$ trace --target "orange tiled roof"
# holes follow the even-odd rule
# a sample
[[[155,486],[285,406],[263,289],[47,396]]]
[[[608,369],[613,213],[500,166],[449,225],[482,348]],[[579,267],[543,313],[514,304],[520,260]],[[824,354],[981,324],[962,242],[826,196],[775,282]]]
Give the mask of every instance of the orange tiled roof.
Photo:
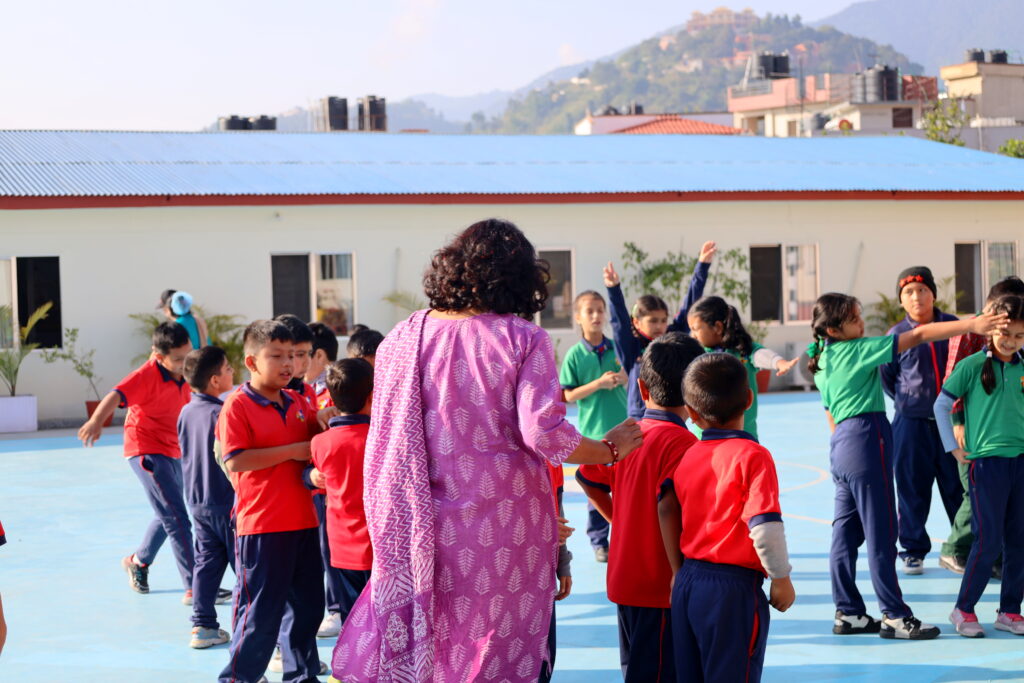
[[[733,135],[740,134],[742,130],[735,128],[682,117],[674,115],[668,115],[651,121],[614,132],[621,134],[677,134],[700,135]]]

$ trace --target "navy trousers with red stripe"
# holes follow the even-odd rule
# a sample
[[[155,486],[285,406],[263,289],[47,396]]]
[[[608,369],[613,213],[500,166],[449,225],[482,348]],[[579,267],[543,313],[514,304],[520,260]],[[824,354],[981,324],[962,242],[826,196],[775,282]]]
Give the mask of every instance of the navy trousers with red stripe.
[[[899,542],[903,549],[899,556],[923,559],[931,549],[932,543],[925,527],[931,506],[933,483],[937,485],[948,520],[952,523],[963,500],[963,489],[956,460],[942,446],[935,420],[930,418],[909,418],[897,414],[892,424],[894,443],[894,471],[897,488],[899,532]]]
[[[866,542],[871,580],[882,612],[892,618],[910,617],[911,611],[903,600],[896,573],[898,519],[895,506],[891,427],[884,413],[866,413],[843,420],[836,428],[831,440],[830,463],[836,490],[833,529],[830,553],[830,569],[833,597],[837,609],[846,614],[859,615],[867,613],[865,603],[856,585],[856,564],[859,547]]]
[[[667,683],[676,680],[672,643],[671,612],[667,609],[621,605],[617,605],[618,615],[620,658],[622,672],[625,683],[662,682]]]
[[[762,588],[764,577],[762,573],[742,567],[686,559],[673,582],[671,616],[676,674],[678,683],[754,683],[760,681],[766,649],[770,618],[767,599]]]
[[[287,612],[291,627],[287,641],[290,651],[284,662],[284,681],[318,681],[319,663],[316,642],[316,633],[324,612],[324,587],[317,528],[302,530],[237,536],[236,570],[238,577],[229,662],[218,678],[221,683],[256,683],[266,670],[277,642],[282,621]]]
[[[956,607],[972,614],[988,583],[993,566],[1000,553],[1004,553],[999,611],[1019,615],[1024,594],[1024,459],[1020,456],[1008,458],[991,456],[974,459],[970,462],[969,477],[969,490],[972,508],[972,530],[974,539],[966,564]]]
[[[194,551],[191,525],[184,500],[181,461],[164,455],[155,454],[128,457],[129,465],[141,483],[155,516],[149,525],[135,554],[139,562],[146,565],[152,564],[164,542],[170,538],[173,553],[185,590],[191,590],[194,564]]]

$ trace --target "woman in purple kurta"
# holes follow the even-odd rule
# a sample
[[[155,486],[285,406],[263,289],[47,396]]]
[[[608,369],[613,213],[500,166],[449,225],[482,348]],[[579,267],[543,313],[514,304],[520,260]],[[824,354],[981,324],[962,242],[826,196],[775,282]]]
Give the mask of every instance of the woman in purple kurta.
[[[623,457],[640,443],[639,428],[630,420],[610,431],[606,443],[583,438],[565,419],[552,345],[546,332],[519,316],[533,316],[546,302],[547,269],[523,234],[513,224],[494,219],[474,224],[436,254],[424,280],[432,310],[418,312],[394,329],[378,349],[373,410],[364,471],[364,500],[374,553],[373,576],[343,627],[332,660],[332,673],[339,681],[536,681],[549,656],[547,643],[555,585],[558,533],[547,462],[612,462],[616,451]]]

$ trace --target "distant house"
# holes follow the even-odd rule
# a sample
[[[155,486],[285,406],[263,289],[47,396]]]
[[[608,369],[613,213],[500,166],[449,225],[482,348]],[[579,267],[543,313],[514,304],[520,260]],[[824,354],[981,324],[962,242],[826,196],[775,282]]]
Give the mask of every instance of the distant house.
[[[519,223],[551,266],[550,300],[536,320],[567,348],[573,341],[571,300],[580,290],[602,289],[601,268],[609,260],[620,260],[625,241],[633,241],[654,256],[680,250],[694,255],[707,238],[747,256],[753,297],[743,316],[767,322],[767,345],[794,357],[809,341],[809,311],[821,291],[848,291],[869,304],[892,287],[901,268],[926,264],[940,277],[954,276],[962,311],[975,311],[990,281],[1020,270],[1020,216],[1024,214],[1024,164],[1017,160],[909,138],[827,138],[778,140],[746,135],[465,136],[270,132],[172,133],[76,131],[0,131],[0,305],[10,305],[21,322],[41,303],[52,300],[55,309],[36,331],[43,345],[61,344],[63,328],[80,328],[79,345],[96,349],[96,368],[108,387],[129,369],[129,359],[148,349],[128,314],[152,311],[160,290],[186,289],[207,311],[256,319],[287,312],[329,323],[342,338],[356,322],[387,331],[408,312],[384,299],[390,292],[421,293],[423,271],[433,252],[462,227],[482,218],[499,215]],[[45,365],[35,351],[24,365],[18,389],[38,396],[42,420],[81,417],[86,388],[66,365]]]
[[[659,132],[682,134],[735,134],[741,132],[734,129],[732,124],[733,116],[728,112],[697,112],[681,114],[649,113],[626,113],[610,112],[606,109],[603,113],[595,115],[589,113],[574,126],[574,135],[599,135],[631,131],[635,133],[651,133],[666,123],[675,122],[668,125],[672,130],[665,129]],[[650,129],[634,130],[651,124],[656,124]]]
[[[661,115],[653,120],[618,130],[612,132],[616,134],[651,134],[662,135],[666,134],[685,135],[735,135],[743,133],[740,129],[676,115]]]

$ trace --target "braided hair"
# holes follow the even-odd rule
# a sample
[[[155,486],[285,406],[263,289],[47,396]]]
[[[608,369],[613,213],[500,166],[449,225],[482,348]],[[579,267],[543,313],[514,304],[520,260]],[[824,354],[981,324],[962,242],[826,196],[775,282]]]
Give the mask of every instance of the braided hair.
[[[856,297],[833,292],[821,295],[817,300],[813,310],[811,327],[814,341],[808,348],[809,361],[808,366],[813,374],[819,371],[819,359],[826,343],[834,339],[826,332],[830,328],[837,329],[855,316],[860,303]]]
[[[989,307],[989,312],[996,314],[1005,313],[1011,321],[1017,321],[1024,320],[1024,297],[1017,295],[1005,295],[994,301]],[[994,340],[991,334],[988,339],[986,350],[986,359],[983,366],[980,378],[982,386],[987,394],[992,394],[996,386],[996,379],[993,361]],[[1018,359],[1024,362],[1024,357],[1019,350],[1017,353]],[[1024,385],[1021,390],[1024,392]]]

